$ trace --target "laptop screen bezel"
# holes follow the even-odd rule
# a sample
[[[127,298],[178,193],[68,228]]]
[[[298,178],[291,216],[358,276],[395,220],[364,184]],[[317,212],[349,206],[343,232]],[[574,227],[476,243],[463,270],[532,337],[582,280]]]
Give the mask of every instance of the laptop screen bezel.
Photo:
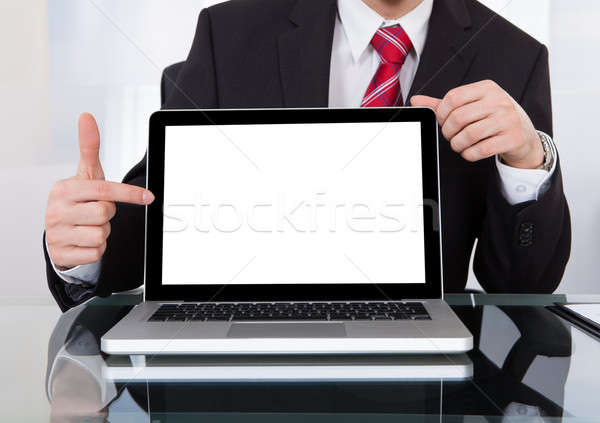
[[[155,112],[150,118],[149,143],[147,154],[147,188],[155,194],[155,200],[146,210],[145,267],[145,301],[234,301],[334,301],[426,299],[442,297],[441,228],[439,207],[438,128],[434,112],[427,108],[402,108],[338,109],[323,108],[318,109],[172,110]],[[276,284],[182,285],[162,284],[163,210],[165,141],[165,127],[171,126],[270,124],[343,123],[357,122],[421,122],[421,141],[425,259],[425,283],[378,284],[374,283],[334,284]]]

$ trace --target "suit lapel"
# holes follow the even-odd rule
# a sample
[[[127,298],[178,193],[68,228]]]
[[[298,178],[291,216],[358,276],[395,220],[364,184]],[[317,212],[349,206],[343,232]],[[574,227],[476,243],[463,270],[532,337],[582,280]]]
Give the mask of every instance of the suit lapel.
[[[435,0],[430,20],[427,38],[423,53],[408,98],[417,94],[423,94],[441,98],[451,89],[461,85],[476,53],[472,40],[475,31],[472,29],[470,16],[463,0]]]
[[[286,107],[327,107],[328,100],[331,54],[335,21],[337,11],[336,0],[298,0],[295,5],[289,18],[295,26],[292,30],[281,35],[278,42],[281,78],[284,97],[284,103]]]

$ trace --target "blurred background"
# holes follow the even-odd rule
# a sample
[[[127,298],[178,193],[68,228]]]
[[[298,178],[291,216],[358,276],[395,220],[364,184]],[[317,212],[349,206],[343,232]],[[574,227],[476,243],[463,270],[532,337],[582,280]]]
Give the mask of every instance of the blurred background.
[[[0,50],[3,56],[0,68],[0,123],[3,138],[0,144],[0,181],[3,196],[0,229],[3,241],[0,246],[0,265],[3,283],[0,297],[48,297],[42,251],[43,220],[48,192],[54,181],[73,175],[78,159],[76,124],[78,115],[84,111],[93,113],[99,122],[102,139],[101,159],[108,179],[120,180],[129,168],[142,157],[147,140],[148,115],[159,108],[159,82],[163,67],[186,58],[200,10],[219,1],[178,0],[1,0],[0,5]],[[554,110],[555,138],[562,161],[565,189],[571,210],[573,225],[573,248],[570,262],[559,291],[566,293],[600,293],[600,285],[595,279],[597,261],[600,257],[600,188],[600,145],[595,123],[600,86],[596,71],[600,66],[600,31],[596,30],[600,17],[600,3],[592,0],[484,0],[486,4],[548,46],[550,50]],[[478,286],[471,276],[470,287]]]

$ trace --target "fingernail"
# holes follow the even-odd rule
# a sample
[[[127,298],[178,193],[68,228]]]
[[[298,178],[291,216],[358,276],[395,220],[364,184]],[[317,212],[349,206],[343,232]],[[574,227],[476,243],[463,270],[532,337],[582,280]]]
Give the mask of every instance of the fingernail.
[[[145,204],[149,204],[153,202],[155,197],[154,196],[150,191],[144,191],[142,195],[142,199]]]

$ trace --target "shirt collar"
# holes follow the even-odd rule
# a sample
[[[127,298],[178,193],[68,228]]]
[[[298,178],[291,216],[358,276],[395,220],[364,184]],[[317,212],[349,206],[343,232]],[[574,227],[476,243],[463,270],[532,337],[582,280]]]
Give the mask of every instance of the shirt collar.
[[[360,57],[368,47],[372,38],[380,26],[387,26],[399,24],[408,35],[413,45],[413,50],[417,56],[417,60],[420,57],[423,50],[426,38],[429,19],[431,15],[433,4],[433,0],[423,0],[417,7],[407,14],[396,20],[386,20],[362,1],[364,0],[338,0],[338,13],[345,33],[349,42],[354,61],[358,61]]]

